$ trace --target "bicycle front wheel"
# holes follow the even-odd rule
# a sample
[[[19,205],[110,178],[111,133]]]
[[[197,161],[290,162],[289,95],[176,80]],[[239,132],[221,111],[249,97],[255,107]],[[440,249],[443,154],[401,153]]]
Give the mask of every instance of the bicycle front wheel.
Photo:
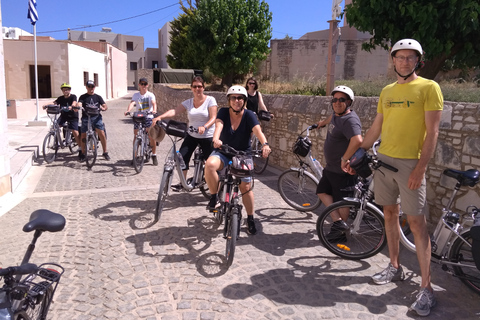
[[[236,241],[238,236],[239,222],[239,217],[238,208],[232,208],[232,213],[230,219],[227,220],[228,225],[227,228],[226,251],[227,267],[230,267],[232,265],[234,257],[236,245]]]
[[[290,169],[281,174],[278,180],[278,189],[281,196],[288,205],[297,210],[302,211],[310,211],[316,209],[321,205],[321,201],[317,195],[316,190],[318,182],[307,172],[302,172],[298,170]]]
[[[254,173],[256,174],[260,174],[264,172],[268,164],[269,156],[266,158],[264,158],[256,152],[261,151],[262,149],[262,145],[259,140],[255,137],[252,140],[252,150],[255,152],[253,157],[254,169]]]
[[[66,136],[64,140],[69,141],[69,145],[68,146],[71,154],[78,152],[79,147],[75,138],[72,131],[71,130],[67,130],[68,139]]]
[[[91,169],[95,163],[97,157],[98,145],[97,138],[93,135],[88,135],[87,133],[86,142],[86,152],[85,156],[87,168]]]
[[[368,258],[375,255],[381,251],[386,244],[385,226],[382,212],[369,203],[361,213],[360,208],[360,203],[357,201],[346,201],[342,200],[329,206],[319,215],[316,226],[318,236],[325,248],[334,254],[343,258],[355,260]],[[333,221],[331,215],[333,211],[348,213],[348,218],[345,222],[349,226],[349,230],[340,230],[333,226]],[[354,225],[358,222],[358,228],[356,231]]]
[[[164,171],[163,174],[161,181],[157,199],[155,213],[154,223],[155,223],[160,219],[164,206],[170,187],[173,173],[172,172]]]
[[[55,160],[58,150],[58,143],[56,135],[54,132],[50,132],[45,136],[43,144],[43,153],[44,159],[47,163],[51,163]]]
[[[465,243],[461,238],[457,238],[454,242],[450,251],[449,256],[449,261],[458,263],[458,265],[454,265],[453,268],[454,274],[469,288],[478,294],[480,294],[480,271],[476,267],[475,262],[473,258],[471,244],[472,246],[472,239],[470,231],[468,231],[460,235],[470,244],[470,246]]]
[[[133,149],[133,164],[136,172],[139,173],[142,171],[145,159],[144,154],[143,146],[143,142],[142,138],[137,138],[135,141]]]
[[[45,281],[33,286],[30,290],[34,292],[29,293],[35,299],[33,305],[26,300],[25,299],[24,305],[25,311],[28,316],[32,320],[41,320],[46,319],[47,313],[48,313],[48,309],[52,300],[53,294],[53,287],[49,286],[50,282]],[[43,294],[39,294],[38,290],[44,290],[43,288],[47,286],[48,287]]]

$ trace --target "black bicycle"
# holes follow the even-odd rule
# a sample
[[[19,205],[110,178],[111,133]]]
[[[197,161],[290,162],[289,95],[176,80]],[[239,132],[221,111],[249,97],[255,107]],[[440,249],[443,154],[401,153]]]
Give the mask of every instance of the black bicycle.
[[[43,148],[42,148],[44,160],[50,164],[56,159],[57,155],[59,149],[69,148],[70,153],[74,153],[78,151],[78,146],[71,129],[70,130],[66,124],[61,126],[58,122],[58,117],[61,112],[67,112],[70,110],[68,106],[51,105],[47,105],[46,108],[47,114],[50,118],[52,122],[52,125],[49,132],[46,135],[43,142]]]
[[[64,272],[64,268],[56,263],[44,263],[38,266],[29,262],[37,241],[41,234],[46,231],[51,232],[57,232],[63,230],[66,221],[62,215],[46,210],[36,210],[30,215],[30,220],[23,228],[24,233],[34,231],[33,239],[28,247],[20,266],[14,266],[0,269],[0,277],[3,277],[4,284],[0,291],[0,320],[42,320],[46,319],[49,308],[61,277]]]
[[[267,167],[270,154],[266,159],[262,155],[262,150],[263,146],[255,135],[253,133],[251,140],[251,146],[253,151],[255,151],[253,155],[254,167],[254,173],[259,174],[263,173]],[[271,113],[267,111],[260,110],[258,116],[259,121],[267,121],[267,122],[271,120]]]
[[[219,225],[225,220],[223,235],[226,240],[226,251],[225,255],[227,260],[227,267],[231,266],[234,256],[236,244],[240,231],[240,227],[242,216],[242,210],[243,206],[238,202],[242,194],[239,194],[239,186],[241,182],[241,178],[251,177],[253,173],[254,167],[252,156],[260,154],[263,151],[251,151],[253,152],[238,151],[227,145],[222,145],[219,150],[227,156],[234,156],[229,163],[224,169],[224,173],[219,175],[219,183],[218,192],[220,205],[213,211],[215,218]],[[253,188],[253,178],[252,183],[249,193]]]

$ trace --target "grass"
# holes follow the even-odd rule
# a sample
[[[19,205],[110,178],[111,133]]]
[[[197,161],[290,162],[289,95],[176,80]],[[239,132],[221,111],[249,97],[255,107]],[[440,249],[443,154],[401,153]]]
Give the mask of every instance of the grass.
[[[315,80],[312,78],[298,78],[289,82],[269,81],[259,81],[259,91],[266,94],[285,94],[312,95],[326,96],[326,79]],[[449,81],[443,81],[439,82],[445,101],[467,102],[480,103],[480,80],[469,82],[462,82],[451,80]],[[354,91],[356,96],[373,97],[379,96],[382,89],[388,84],[392,83],[394,80],[387,78],[378,78],[367,80],[337,80],[334,85],[345,85],[349,87]],[[205,89],[216,91],[226,91],[226,88],[222,88],[218,85],[207,85]],[[184,86],[176,86],[176,88],[189,89],[189,83]],[[239,83],[239,85],[244,85],[244,83]]]
[[[259,82],[259,92],[270,94],[289,94],[312,95],[326,95],[326,80],[297,79],[290,82],[266,81]],[[452,80],[448,81],[443,81],[439,82],[445,101],[469,102],[480,103],[480,81],[459,83],[458,81]],[[351,88],[355,93],[355,95],[367,97],[378,96],[383,88],[388,84],[392,83],[395,80],[384,78],[366,80],[337,80],[334,85],[345,85]]]

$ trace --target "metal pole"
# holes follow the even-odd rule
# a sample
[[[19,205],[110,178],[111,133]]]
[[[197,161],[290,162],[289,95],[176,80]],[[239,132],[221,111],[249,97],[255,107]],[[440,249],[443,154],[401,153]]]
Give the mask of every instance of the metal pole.
[[[36,33],[36,24],[33,25],[34,33],[34,59],[35,79],[35,87],[36,107],[36,114],[35,121],[39,121],[39,110],[38,91],[38,77],[37,58],[37,52]]]
[[[327,77],[326,94],[329,95],[334,88],[335,78],[335,63],[337,51],[337,39],[338,35],[337,33],[339,20],[331,20],[327,22],[330,24],[329,33],[329,46],[328,50],[327,73]]]

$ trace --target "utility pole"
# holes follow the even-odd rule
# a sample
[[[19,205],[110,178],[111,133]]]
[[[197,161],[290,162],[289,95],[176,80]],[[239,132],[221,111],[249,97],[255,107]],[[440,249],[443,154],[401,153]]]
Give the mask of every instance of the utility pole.
[[[340,29],[337,27],[340,21],[336,19],[341,15],[341,9],[340,5],[343,0],[332,0],[332,20],[328,21],[329,23],[329,41],[327,61],[327,77],[326,94],[329,95],[333,89],[335,85],[335,62],[337,54],[339,35],[340,37]]]

